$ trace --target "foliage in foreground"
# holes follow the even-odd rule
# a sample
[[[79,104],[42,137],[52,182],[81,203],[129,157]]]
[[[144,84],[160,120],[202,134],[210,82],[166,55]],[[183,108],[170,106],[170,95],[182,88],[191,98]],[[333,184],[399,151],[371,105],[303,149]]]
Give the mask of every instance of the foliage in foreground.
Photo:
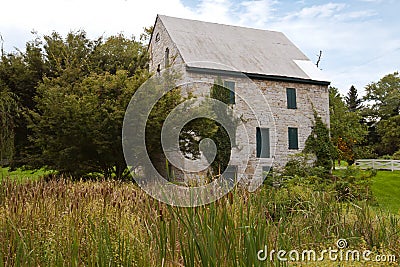
[[[0,185],[0,264],[10,266],[16,265],[29,266],[80,266],[84,265],[93,266],[115,265],[132,266],[261,266],[278,264],[258,261],[257,252],[266,246],[270,249],[322,249],[333,247],[338,238],[346,238],[352,249],[369,249],[377,253],[385,252],[400,255],[400,221],[398,216],[381,213],[376,214],[365,202],[340,204],[332,192],[313,191],[306,186],[299,184],[277,190],[269,187],[264,187],[252,194],[238,188],[232,193],[210,205],[194,208],[176,208],[157,202],[131,183],[111,182],[71,182],[63,179],[47,181],[42,180],[20,183],[4,179]]]
[[[372,179],[376,176],[377,172],[376,170],[367,170],[363,171],[356,167],[350,166],[344,170],[331,174],[327,173],[325,168],[321,166],[314,166],[313,161],[309,154],[304,154],[300,153],[292,156],[281,173],[274,173],[268,176],[265,182],[268,185],[273,185],[281,187],[287,187],[293,184],[300,184],[305,185],[317,191],[325,191],[332,192],[336,197],[337,201],[345,202],[350,201],[367,201],[371,204],[376,204],[375,197],[372,192]]]

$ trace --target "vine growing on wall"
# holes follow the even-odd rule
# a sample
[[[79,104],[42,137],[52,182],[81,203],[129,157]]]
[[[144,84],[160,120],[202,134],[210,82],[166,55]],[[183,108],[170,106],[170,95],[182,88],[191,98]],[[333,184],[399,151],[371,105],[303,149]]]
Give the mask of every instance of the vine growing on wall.
[[[307,139],[305,144],[304,153],[310,153],[315,154],[316,158],[315,165],[324,168],[327,173],[331,172],[333,165],[333,160],[335,157],[336,149],[331,140],[329,130],[327,126],[323,123],[322,119],[314,109],[314,123],[313,128],[311,133]]]

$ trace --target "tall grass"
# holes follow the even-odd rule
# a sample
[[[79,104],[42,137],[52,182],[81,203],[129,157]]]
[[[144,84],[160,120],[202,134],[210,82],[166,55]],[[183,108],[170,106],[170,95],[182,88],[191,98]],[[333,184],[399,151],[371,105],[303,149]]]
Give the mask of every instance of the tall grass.
[[[400,256],[400,222],[398,217],[384,213],[376,213],[365,203],[338,203],[334,194],[330,192],[316,192],[300,185],[278,190],[265,186],[253,194],[238,188],[217,202],[197,208],[177,208],[160,203],[145,194],[135,184],[106,181],[100,182],[72,182],[65,180],[16,182],[6,179],[0,182],[0,265],[15,266],[200,266],[282,266],[280,262],[260,262],[257,258],[257,252],[265,247],[276,250],[309,249],[327,248],[334,245],[337,239],[346,238],[352,248],[368,248],[375,251],[386,251]]]

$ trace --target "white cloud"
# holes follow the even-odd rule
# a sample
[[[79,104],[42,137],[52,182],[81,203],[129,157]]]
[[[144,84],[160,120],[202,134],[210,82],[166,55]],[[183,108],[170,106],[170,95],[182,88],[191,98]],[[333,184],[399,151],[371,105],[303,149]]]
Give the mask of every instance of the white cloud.
[[[202,0],[198,6],[192,11],[194,16],[187,18],[193,18],[206,21],[213,22],[228,24],[233,24],[232,16],[231,15],[232,5],[231,1],[227,0]]]
[[[334,14],[342,10],[346,7],[346,4],[336,3],[327,3],[329,4],[320,5],[316,5],[309,7],[304,8],[299,11],[300,12],[295,12],[289,15],[285,18],[286,20],[297,19],[306,19],[325,18],[332,17]]]
[[[30,31],[34,29],[42,34],[47,34],[52,31],[56,31],[64,34],[69,31],[83,29],[87,31],[90,36],[97,36],[105,33],[109,35],[124,32],[128,34],[132,34],[139,35],[145,26],[151,26],[154,22],[157,13],[163,13],[175,16],[191,16],[191,11],[185,7],[179,0],[166,1],[160,0],[151,0],[141,1],[140,5],[138,1],[108,0],[39,0],[35,1],[27,0],[12,0],[2,3],[2,10],[6,10],[9,12],[2,12],[0,19],[0,25],[7,25],[7,29]],[[4,30],[5,26],[0,26],[0,31]]]
[[[374,3],[380,3],[384,0],[357,0],[361,2]]]
[[[241,5],[244,9],[244,11],[241,11],[239,17],[240,17],[239,24],[242,25],[257,27],[265,27],[266,23],[274,18],[274,11],[277,10],[273,7],[278,1],[266,0],[258,0],[256,1],[246,1],[241,3]]]
[[[358,10],[360,11],[355,11],[343,13],[336,14],[334,17],[339,20],[345,21],[346,20],[366,19],[373,17],[377,15],[376,11],[372,10]]]

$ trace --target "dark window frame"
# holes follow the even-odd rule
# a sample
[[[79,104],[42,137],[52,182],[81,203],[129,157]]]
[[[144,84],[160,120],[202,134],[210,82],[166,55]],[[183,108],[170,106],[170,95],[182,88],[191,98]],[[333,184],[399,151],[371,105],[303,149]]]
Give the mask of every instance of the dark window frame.
[[[237,180],[238,172],[238,166],[236,165],[228,165],[225,170],[223,174],[224,178],[232,181],[236,181]],[[232,176],[233,174],[233,178]]]
[[[230,92],[230,96],[228,104],[235,104],[236,102],[235,95],[236,83],[235,81],[225,80],[224,79],[223,86],[226,88],[231,90],[229,90]],[[231,86],[228,85],[233,85],[233,87]]]
[[[297,96],[296,89],[294,88],[286,88],[287,106],[288,109],[297,109]]]
[[[297,150],[299,149],[298,132],[298,128],[296,127],[288,127],[288,149],[293,150]]]
[[[256,157],[259,158],[271,158],[271,154],[270,135],[270,129],[268,128],[256,127]],[[268,144],[263,144],[265,142]]]
[[[169,55],[170,51],[168,47],[165,49],[165,68],[168,68],[169,66]]]

